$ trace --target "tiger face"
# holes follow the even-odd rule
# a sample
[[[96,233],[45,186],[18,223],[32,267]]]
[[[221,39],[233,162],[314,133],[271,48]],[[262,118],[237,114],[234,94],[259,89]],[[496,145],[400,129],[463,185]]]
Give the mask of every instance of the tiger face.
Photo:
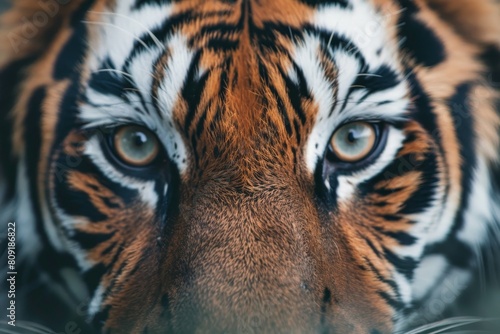
[[[286,0],[80,1],[20,1],[4,19],[6,44],[0,82],[1,129],[0,196],[2,224],[11,219],[18,221],[19,265],[36,272],[33,282],[43,277],[51,298],[75,305],[87,300],[84,315],[98,333],[238,333],[243,331],[297,333],[393,333],[439,319],[441,312],[422,312],[436,297],[447,308],[482,270],[479,259],[482,246],[498,252],[498,238],[500,207],[498,163],[500,154],[498,94],[500,47],[499,7],[492,1],[384,0],[348,0],[326,1]],[[40,306],[19,303],[27,315],[39,318]],[[51,17],[45,25],[35,25],[41,12]],[[452,298],[439,298],[452,284]],[[31,23],[36,37],[25,37]]]

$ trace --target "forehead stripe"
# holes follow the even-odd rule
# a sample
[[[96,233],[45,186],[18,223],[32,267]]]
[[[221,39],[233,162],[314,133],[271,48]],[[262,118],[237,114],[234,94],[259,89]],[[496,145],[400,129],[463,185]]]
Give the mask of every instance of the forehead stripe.
[[[290,99],[291,103],[297,114],[302,124],[306,124],[307,117],[302,107],[301,97],[308,100],[312,100],[312,96],[303,72],[301,68],[297,64],[294,60],[293,62],[293,70],[296,76],[296,82],[283,72],[281,73],[285,80],[287,85],[290,89]]]
[[[366,59],[359,48],[346,36],[333,31],[328,30],[323,28],[310,25],[305,25],[304,30],[306,33],[316,37],[321,43],[323,47],[333,53],[338,50],[345,50],[352,57],[356,58],[360,62],[362,70],[366,69],[367,65]]]
[[[352,9],[352,5],[349,2],[349,0],[299,0],[302,2],[310,6],[318,7],[321,6],[337,6],[343,9]]]
[[[80,67],[74,65],[76,64],[80,65],[83,61],[86,52],[87,44],[86,40],[88,35],[87,30],[88,29],[87,25],[84,21],[84,17],[92,6],[95,0],[90,0],[88,1],[84,1],[80,7],[73,15],[71,19],[72,33],[65,45],[59,52],[58,56],[53,68],[53,75],[54,79],[59,80],[70,77],[76,74],[80,71]]]
[[[387,90],[393,88],[397,86],[401,83],[401,79],[397,73],[387,65],[382,65],[374,71],[367,73],[363,73],[359,75],[350,88],[346,99],[348,99],[351,94],[356,91],[363,90],[365,91],[364,95],[357,99],[358,104],[366,100],[368,96],[377,92]]]
[[[111,95],[117,97],[123,97],[123,92],[125,84],[124,81],[125,80],[124,75],[119,73],[110,58],[106,58],[101,64],[98,70],[92,73],[90,79],[88,83],[89,87],[98,92],[105,95]],[[127,80],[133,80],[127,77],[126,81]]]
[[[158,41],[165,43],[168,36],[172,36],[180,25],[189,21],[192,17],[187,13],[183,12],[169,17],[158,27],[146,32],[136,40],[135,40],[131,51],[127,57],[121,69],[126,72],[133,60],[137,57],[146,52],[150,52],[159,48]]]
[[[169,0],[136,0],[132,7],[130,8],[133,10],[139,10],[146,6],[155,6],[153,5],[159,6],[171,3],[173,1]]]

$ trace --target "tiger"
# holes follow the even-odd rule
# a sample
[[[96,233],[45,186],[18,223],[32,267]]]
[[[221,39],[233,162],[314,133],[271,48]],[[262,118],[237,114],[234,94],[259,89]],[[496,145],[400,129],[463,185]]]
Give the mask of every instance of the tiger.
[[[77,333],[403,333],[443,332],[460,325],[483,325],[498,329],[491,321],[498,313],[500,229],[500,3],[489,0],[16,0],[2,17],[0,59],[0,221],[2,225],[2,311],[15,304],[14,319],[2,315],[3,328],[36,332]],[[4,293],[13,272],[15,300]]]

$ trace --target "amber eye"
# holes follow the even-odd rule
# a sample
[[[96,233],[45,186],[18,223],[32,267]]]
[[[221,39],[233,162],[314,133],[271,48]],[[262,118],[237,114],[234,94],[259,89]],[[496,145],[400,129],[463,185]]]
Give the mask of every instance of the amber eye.
[[[158,155],[160,150],[158,141],[155,135],[145,128],[138,126],[123,126],[117,130],[114,136],[114,149],[118,157],[126,164],[137,167],[143,167],[153,162]]]
[[[330,149],[337,159],[343,162],[350,163],[354,163],[364,159],[372,152],[377,141],[377,132],[374,125],[366,122],[352,122],[340,127],[333,135],[330,142]]]

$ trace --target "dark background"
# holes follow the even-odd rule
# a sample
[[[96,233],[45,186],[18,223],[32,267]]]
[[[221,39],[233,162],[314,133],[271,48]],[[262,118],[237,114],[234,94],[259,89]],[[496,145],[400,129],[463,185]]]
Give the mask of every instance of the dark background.
[[[0,0],[0,11],[5,11],[3,10],[7,9],[10,4],[10,1],[6,0]]]

